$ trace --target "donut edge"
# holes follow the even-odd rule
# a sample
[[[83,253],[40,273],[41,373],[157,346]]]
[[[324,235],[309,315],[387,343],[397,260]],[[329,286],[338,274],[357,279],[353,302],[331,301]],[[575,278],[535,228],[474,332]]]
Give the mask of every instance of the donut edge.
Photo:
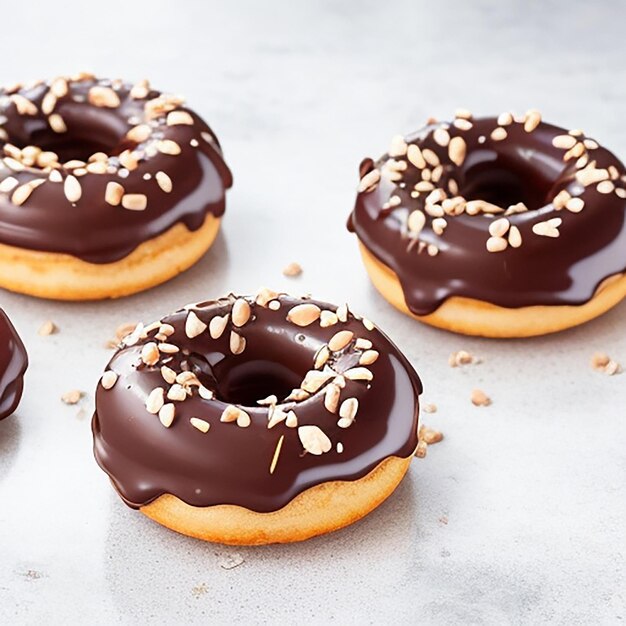
[[[4,310],[0,308],[0,317],[4,318],[5,322],[12,333],[15,348],[13,356],[18,355],[21,361],[21,366],[10,381],[3,390],[0,390],[0,407],[5,406],[5,411],[0,410],[0,421],[9,417],[17,411],[23,395],[24,389],[24,378],[29,366],[29,356],[21,337],[17,331],[11,320]]]
[[[413,455],[407,458],[387,457],[365,476],[354,481],[330,481],[311,487],[300,494],[278,511],[267,513],[260,513],[235,505],[218,505],[206,507],[195,507],[170,494],[165,494],[140,509],[147,517],[170,529],[182,534],[207,541],[231,545],[259,545],[297,542],[340,529],[361,519],[377,507],[392,494],[408,471]]]
[[[89,263],[68,254],[38,251],[0,244],[0,287],[19,293],[46,299],[77,301],[113,299],[143,291],[167,281],[195,264],[209,249],[218,233],[221,219],[209,213],[198,230],[190,231],[183,223],[177,223],[165,232],[142,243],[126,257],[112,263],[98,264]]]
[[[388,302],[400,311],[417,320],[438,328],[461,334],[494,338],[520,338],[544,335],[568,329],[596,318],[617,305],[626,295],[626,273],[613,275],[602,282],[591,300],[581,305],[540,305],[517,308],[506,308],[480,300],[457,296],[450,297],[433,313],[423,316],[416,315],[410,311],[406,303],[402,287],[397,274],[373,255],[359,239],[359,247],[366,270],[374,286]]]

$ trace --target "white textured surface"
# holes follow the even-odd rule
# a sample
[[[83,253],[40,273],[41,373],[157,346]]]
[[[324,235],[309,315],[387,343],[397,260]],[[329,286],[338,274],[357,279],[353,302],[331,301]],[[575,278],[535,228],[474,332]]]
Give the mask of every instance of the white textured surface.
[[[591,353],[603,349],[626,365],[625,304],[583,328],[542,339],[506,342],[465,339],[418,325],[391,309],[369,284],[344,223],[353,201],[357,166],[362,156],[382,153],[392,133],[414,130],[429,115],[445,117],[462,105],[482,114],[539,107],[549,121],[584,129],[622,156],[626,155],[624,35],[626,8],[621,2],[429,2],[165,2],[13,3],[3,33],[4,59],[1,80],[7,82],[90,68],[102,74],[137,79],[148,75],[158,87],[182,92],[216,129],[236,178],[222,232],[213,249],[195,268],[162,288],[115,303],[60,305],[1,292],[0,301],[18,327],[32,355],[25,396],[17,414],[0,424],[0,623],[101,623],[262,622],[474,624],[619,623],[625,618],[626,375],[608,378],[589,369]],[[299,545],[238,550],[199,543],[163,529],[121,504],[92,458],[89,420],[95,383],[109,355],[102,345],[121,321],[153,318],[184,303],[234,290],[246,292],[262,284],[312,293],[323,299],[348,302],[377,322],[404,349],[424,379],[426,400],[438,403],[440,412],[423,420],[445,432],[446,440],[412,465],[410,475],[387,503],[355,527]],[[447,366],[447,354],[462,347],[483,356],[484,364],[454,371]],[[80,408],[63,406],[58,396],[73,387],[91,392]],[[490,408],[473,408],[468,399],[473,386],[483,387],[494,399]],[[298,281],[282,278],[281,267],[296,259],[306,271]],[[61,327],[60,334],[42,339],[35,331],[48,318]],[[221,567],[239,554],[245,561],[233,570]]]

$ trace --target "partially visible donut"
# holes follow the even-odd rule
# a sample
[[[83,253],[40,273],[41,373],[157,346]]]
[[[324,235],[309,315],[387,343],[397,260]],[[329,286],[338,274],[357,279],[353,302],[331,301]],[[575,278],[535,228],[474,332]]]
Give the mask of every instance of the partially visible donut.
[[[140,326],[126,338],[107,367],[97,389],[93,427],[95,456],[126,503],[177,532],[212,541],[235,544],[258,544],[296,541],[340,528],[362,517],[387,498],[404,476],[417,445],[419,378],[407,360],[380,330],[348,309],[309,299],[296,298],[263,289],[255,298],[232,296],[190,306],[147,326]]]
[[[452,123],[429,122],[425,128],[406,138],[395,137],[388,153],[375,163],[367,158],[361,165],[361,180],[356,204],[349,221],[349,228],[357,233],[365,265],[375,286],[395,307],[429,324],[457,332],[494,337],[520,337],[554,332],[576,325],[602,314],[626,296],[626,178],[624,166],[613,154],[579,130],[568,130],[544,123],[536,110],[519,117],[506,112],[495,118],[474,119],[468,111],[459,111]]]
[[[232,178],[215,135],[199,116],[184,106],[184,98],[154,90],[146,80],[133,85],[119,80],[98,79],[88,73],[0,89],[0,287],[40,297],[70,300],[113,298],[133,293],[166,281],[195,263],[213,243],[225,205],[225,190],[231,186]]]
[[[0,421],[13,413],[19,404],[23,390],[23,377],[28,365],[28,357],[24,346],[14,327],[4,311],[0,308]]]

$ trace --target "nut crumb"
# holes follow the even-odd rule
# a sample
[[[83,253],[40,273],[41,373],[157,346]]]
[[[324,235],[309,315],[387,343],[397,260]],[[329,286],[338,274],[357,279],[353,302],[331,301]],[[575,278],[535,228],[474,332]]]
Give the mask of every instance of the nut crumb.
[[[435,444],[443,440],[444,436],[441,432],[429,427],[425,425],[420,426],[418,435],[420,440],[425,442],[427,445]]]
[[[55,323],[50,320],[46,320],[40,327],[37,332],[39,336],[48,336],[57,333],[59,330]]]
[[[126,322],[118,326],[115,331],[115,337],[109,340],[105,343],[105,347],[111,349],[116,349],[123,339],[128,335],[134,331],[137,326],[137,322]]]
[[[621,373],[623,371],[621,365],[617,362],[610,358],[607,354],[598,352],[591,357],[591,367],[596,371],[598,371],[610,376]]]
[[[449,365],[452,367],[456,367],[471,364],[478,364],[482,362],[481,358],[473,355],[465,350],[461,350],[451,354],[448,360]]]
[[[592,355],[591,361],[591,365],[593,369],[603,369],[609,363],[610,359],[608,355],[604,353],[597,352]]]
[[[287,277],[296,277],[302,274],[302,267],[296,262],[290,262],[282,271],[283,275]]]
[[[62,402],[68,405],[74,405],[78,403],[82,398],[84,396],[84,392],[77,390],[73,390],[63,393],[61,397]]]
[[[448,524],[448,519],[447,515],[442,515],[438,520],[441,524],[446,525]]]
[[[191,591],[192,595],[196,598],[198,598],[207,593],[208,593],[208,587],[205,582],[200,584],[193,587],[192,587]]]
[[[471,393],[471,402],[476,406],[488,406],[491,404],[491,400],[485,393],[485,392],[479,389],[474,389]]]
[[[427,454],[427,451],[428,445],[425,441],[421,440],[418,443],[415,453],[415,457],[420,458],[425,458]]]
[[[422,408],[424,412],[429,414],[436,413],[437,411],[437,405],[433,403],[425,403]]]

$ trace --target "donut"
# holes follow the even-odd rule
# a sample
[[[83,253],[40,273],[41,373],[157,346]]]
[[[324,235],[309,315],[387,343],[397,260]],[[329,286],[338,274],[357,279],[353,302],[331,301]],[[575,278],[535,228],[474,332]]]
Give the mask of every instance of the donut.
[[[23,378],[28,365],[28,358],[24,345],[8,317],[2,309],[0,309],[0,420],[6,418],[15,411],[20,401],[23,390]]]
[[[89,73],[0,89],[0,287],[38,297],[66,300],[91,300],[120,297],[144,290],[170,279],[194,264],[210,247],[218,231],[225,206],[225,190],[231,186],[232,178],[216,136],[198,115],[184,106],[184,98],[154,90],[146,80],[133,85],[119,80],[99,79]]]
[[[409,362],[379,329],[347,308],[261,289],[255,297],[234,295],[189,306],[148,325],[138,327],[122,341],[97,386],[93,429],[95,458],[125,502],[166,527],[189,536],[220,543],[246,545],[293,542],[341,528],[363,517],[391,494],[406,473],[417,446],[420,380]]]
[[[491,337],[524,337],[560,331],[595,318],[617,304],[626,294],[626,180],[624,166],[613,154],[579,130],[568,130],[543,122],[536,109],[518,117],[506,112],[496,117],[474,119],[467,110],[459,110],[450,124],[429,120],[426,126],[409,137],[395,136],[387,153],[377,161],[366,159],[361,163],[357,200],[348,221],[348,229],[356,233],[365,267],[376,289],[397,309],[427,324],[459,333]]]

